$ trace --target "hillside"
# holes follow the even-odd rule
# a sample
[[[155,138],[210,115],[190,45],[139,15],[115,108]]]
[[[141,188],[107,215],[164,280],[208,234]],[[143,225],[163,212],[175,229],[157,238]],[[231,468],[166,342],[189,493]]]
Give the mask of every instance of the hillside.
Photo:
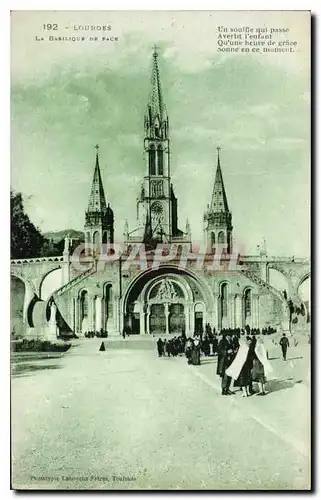
[[[69,234],[69,238],[73,239],[84,240],[84,234],[82,231],[78,231],[73,229],[64,229],[66,230],[57,231],[47,232],[43,234],[45,238],[46,238],[53,241],[53,243],[58,243],[62,240]]]

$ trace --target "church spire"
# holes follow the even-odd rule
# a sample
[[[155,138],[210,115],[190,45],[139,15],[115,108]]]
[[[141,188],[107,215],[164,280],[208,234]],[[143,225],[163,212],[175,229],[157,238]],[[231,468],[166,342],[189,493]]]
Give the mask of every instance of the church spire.
[[[181,231],[178,226],[178,216],[177,201],[171,184],[170,159],[170,146],[168,118],[162,91],[159,64],[160,55],[155,46],[152,54],[151,75],[151,86],[147,105],[144,115],[144,149],[145,173],[137,200],[137,228],[129,233],[125,244],[132,242],[143,242],[151,248],[159,242],[170,242],[174,240],[176,244],[181,243],[190,243],[190,231]]]
[[[88,212],[104,212],[107,208],[104,190],[100,171],[99,160],[99,146],[97,145],[95,146],[96,152],[96,159],[94,173],[88,207]]]
[[[96,159],[91,191],[89,199],[88,208],[85,214],[85,251],[88,252],[92,251],[91,245],[95,245],[94,254],[100,253],[104,244],[113,243],[114,233],[114,214],[108,202],[107,206],[100,170],[99,161],[99,146],[96,144]]]
[[[151,110],[153,117],[159,116],[161,122],[164,120],[166,113],[165,105],[164,104],[161,86],[159,70],[158,65],[158,54],[156,46],[154,48],[153,59],[152,74],[151,81],[152,87],[151,98],[149,103]]]
[[[212,196],[210,208],[211,212],[229,212],[229,209],[223,179],[220,162],[220,151],[221,149],[218,145],[217,150],[217,165],[215,178]]]
[[[213,251],[216,245],[225,245],[229,254],[232,250],[232,215],[229,210],[222,173],[220,159],[220,147],[217,147],[217,163],[216,172],[212,195],[211,203],[208,207],[204,215],[204,226],[206,242],[208,246],[208,249]]]
[[[163,97],[158,62],[159,55],[156,46],[154,46],[151,81],[151,89],[145,116],[145,136],[149,138],[166,139],[168,134],[168,120],[166,108]]]

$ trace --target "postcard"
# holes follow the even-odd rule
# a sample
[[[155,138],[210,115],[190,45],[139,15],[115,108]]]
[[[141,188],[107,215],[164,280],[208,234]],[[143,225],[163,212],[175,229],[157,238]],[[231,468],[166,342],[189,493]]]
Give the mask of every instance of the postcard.
[[[11,453],[13,490],[136,490],[287,491],[311,490],[310,283],[310,41],[311,12],[307,11],[11,11]]]

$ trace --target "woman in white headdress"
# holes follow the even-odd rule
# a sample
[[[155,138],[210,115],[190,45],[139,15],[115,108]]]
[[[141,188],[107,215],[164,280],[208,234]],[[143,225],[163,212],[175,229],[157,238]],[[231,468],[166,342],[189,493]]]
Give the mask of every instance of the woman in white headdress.
[[[267,358],[267,354],[262,337],[258,337],[256,343],[253,355],[253,364],[251,372],[252,378],[253,381],[258,382],[260,390],[258,394],[266,395],[265,385],[269,375],[273,372],[273,368]]]
[[[251,375],[252,361],[253,357],[251,347],[251,339],[242,334],[239,340],[239,348],[235,358],[231,365],[227,368],[225,373],[229,376],[234,380],[234,386],[242,388],[243,396],[244,397],[250,396]]]

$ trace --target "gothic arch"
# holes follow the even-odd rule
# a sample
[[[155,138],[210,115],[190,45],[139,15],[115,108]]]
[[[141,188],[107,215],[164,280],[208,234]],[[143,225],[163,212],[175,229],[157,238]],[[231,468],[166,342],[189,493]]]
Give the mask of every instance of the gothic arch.
[[[231,286],[230,282],[226,279],[224,279],[220,281],[219,284],[219,292],[221,295],[221,289],[223,285],[227,285],[229,289],[230,285]]]
[[[88,317],[88,293],[87,289],[81,289],[83,290],[79,291],[79,299],[80,321],[80,325],[84,319],[84,318]]]
[[[13,271],[11,271],[10,276],[12,278],[14,278],[21,281],[24,285],[26,291],[27,286],[32,287],[31,283],[28,281],[26,277],[21,274],[20,276],[20,274]],[[34,291],[35,293],[35,290]]]
[[[151,175],[155,175],[156,173],[156,153],[154,144],[152,144],[150,145],[149,154],[149,174]]]
[[[34,284],[31,280],[29,281],[27,277],[14,271],[11,271],[11,277],[16,279],[23,283],[24,287],[24,292],[23,315],[23,321],[26,326],[33,326],[32,313],[35,302],[39,300],[39,298],[37,294],[37,290]]]
[[[77,299],[78,298],[80,298],[84,291],[85,292],[88,294],[88,290],[85,286],[84,288],[80,288],[78,291]]]
[[[163,170],[164,172],[163,165],[164,157],[163,150],[161,145],[159,145],[157,149],[157,174],[161,176],[163,175]]]
[[[252,326],[248,323],[251,323],[251,318],[250,320],[246,319],[253,316],[253,288],[248,286],[244,288],[242,300],[242,306],[244,322],[245,325],[249,324],[249,326]]]
[[[100,250],[100,234],[98,230],[95,230],[93,234],[93,243],[94,251],[96,251],[96,252]]]
[[[138,286],[140,281],[147,283],[153,278],[160,278],[161,275],[172,274],[179,276],[183,275],[189,276],[202,292],[204,299],[205,304],[208,311],[214,311],[214,299],[210,289],[207,283],[201,280],[197,274],[190,270],[185,269],[183,270],[177,266],[171,265],[163,265],[158,270],[152,269],[148,269],[142,272],[136,276],[130,281],[124,294],[121,301],[121,305],[123,313],[125,313],[128,304],[131,296],[134,292],[135,287]]]
[[[225,242],[225,235],[224,231],[219,231],[218,236],[218,244],[224,244]]]
[[[105,282],[103,285],[103,317],[104,319],[103,323],[103,328],[107,330],[107,322],[113,318],[114,318],[114,288],[112,283],[110,282]]]
[[[155,287],[159,286],[162,281],[166,278],[170,281],[176,284],[182,293],[184,297],[184,300],[192,300],[192,295],[191,290],[187,290],[187,287],[190,288],[188,283],[186,283],[182,284],[179,279],[175,275],[171,274],[166,274],[166,276],[157,277],[147,284],[143,290],[143,294],[142,295],[146,297],[147,300],[150,300],[152,292]]]
[[[306,273],[300,278],[300,279],[297,285],[296,292],[297,295],[299,295],[299,289],[302,284],[308,279],[310,279],[311,275],[310,271]]]
[[[39,286],[39,298],[41,298],[43,300],[47,300],[47,298],[45,299],[42,298],[42,288],[45,280],[50,274],[59,270],[60,270],[62,274],[62,267],[61,265],[51,269],[42,276]],[[50,292],[49,295],[51,296],[55,290],[52,290],[51,294]],[[58,287],[55,289],[59,289],[61,285],[61,282]]]
[[[219,295],[218,299],[219,313],[219,326],[220,328],[224,328],[224,326],[228,324],[228,315],[229,301],[228,297],[230,286],[229,282],[225,280],[220,282],[219,287]]]
[[[200,301],[199,301],[194,304],[194,312],[203,312],[204,314],[205,310],[205,306],[204,302]]]

